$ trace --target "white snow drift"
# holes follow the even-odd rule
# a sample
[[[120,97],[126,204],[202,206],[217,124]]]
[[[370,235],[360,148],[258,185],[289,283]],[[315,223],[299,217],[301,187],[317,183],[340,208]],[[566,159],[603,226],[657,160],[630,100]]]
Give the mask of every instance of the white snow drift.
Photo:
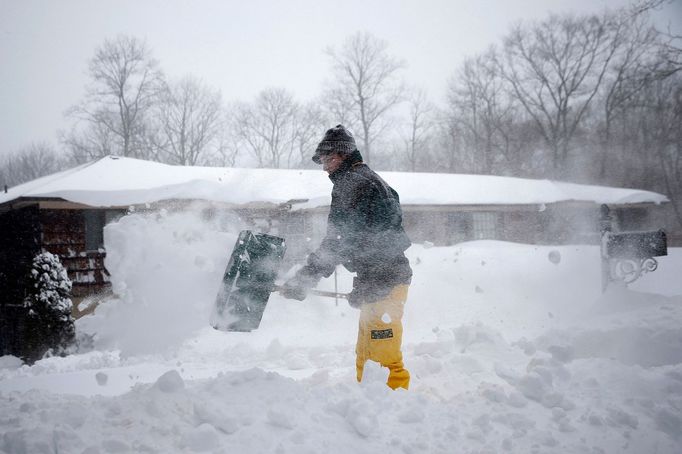
[[[386,370],[370,366],[364,384],[355,383],[354,355],[357,315],[344,301],[312,297],[301,303],[272,295],[259,330],[249,333],[224,333],[208,328],[208,314],[238,229],[228,220],[206,223],[189,213],[129,215],[106,228],[107,263],[118,298],[99,307],[94,315],[78,320],[79,332],[95,334],[93,350],[64,358],[46,358],[29,367],[10,357],[0,358],[0,451],[5,453],[222,452],[259,453],[373,452],[389,449],[404,453],[441,452],[682,453],[682,316],[681,249],[671,249],[671,256],[661,258],[659,270],[645,277],[630,290],[616,288],[601,296],[598,249],[590,246],[542,247],[487,241],[442,248],[414,245],[407,251],[415,273],[405,313],[405,362],[413,377],[410,391],[392,391],[385,386]],[[351,275],[339,273],[340,291],[350,291]],[[333,289],[332,278],[319,286]]]

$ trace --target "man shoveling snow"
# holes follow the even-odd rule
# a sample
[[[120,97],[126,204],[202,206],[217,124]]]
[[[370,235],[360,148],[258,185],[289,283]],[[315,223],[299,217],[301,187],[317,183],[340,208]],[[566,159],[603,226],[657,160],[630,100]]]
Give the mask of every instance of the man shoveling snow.
[[[316,285],[321,278],[330,276],[339,264],[357,274],[349,300],[350,305],[361,310],[356,350],[357,380],[361,381],[366,360],[376,361],[389,369],[388,386],[394,389],[401,387],[408,389],[410,376],[404,367],[401,349],[403,310],[412,276],[412,271],[404,252],[411,244],[402,226],[402,215],[398,194],[363,162],[352,134],[340,124],[326,132],[312,159],[316,164],[322,164],[333,184],[332,197],[326,235],[318,249],[308,256],[306,265],[279,291],[286,298],[304,300],[309,289]]]

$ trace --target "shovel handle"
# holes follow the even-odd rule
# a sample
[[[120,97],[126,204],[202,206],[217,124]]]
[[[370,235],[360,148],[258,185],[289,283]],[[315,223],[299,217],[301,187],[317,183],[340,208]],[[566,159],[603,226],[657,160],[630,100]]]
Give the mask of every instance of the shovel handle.
[[[348,294],[342,293],[338,293],[334,292],[315,289],[311,289],[307,292],[314,295],[329,297],[334,298],[343,298],[348,299]],[[273,291],[278,291],[288,288],[280,285],[276,285],[273,287]]]

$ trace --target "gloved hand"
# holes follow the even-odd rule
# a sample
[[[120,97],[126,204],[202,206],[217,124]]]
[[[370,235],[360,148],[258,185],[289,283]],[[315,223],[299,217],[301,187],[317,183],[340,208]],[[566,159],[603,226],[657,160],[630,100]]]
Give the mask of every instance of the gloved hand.
[[[292,278],[283,284],[283,288],[280,288],[279,292],[284,298],[297,300],[302,301],[306,298],[307,294],[307,289],[300,285],[296,278]]]
[[[300,301],[305,299],[310,288],[314,287],[319,279],[306,273],[305,267],[296,274],[296,275],[285,282],[279,292],[284,297],[288,299],[294,299]]]

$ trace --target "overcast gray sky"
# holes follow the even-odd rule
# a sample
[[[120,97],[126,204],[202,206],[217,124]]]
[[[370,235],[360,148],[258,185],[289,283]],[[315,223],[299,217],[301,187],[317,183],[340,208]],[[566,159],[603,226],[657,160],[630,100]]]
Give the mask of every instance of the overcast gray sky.
[[[366,30],[389,43],[389,52],[407,62],[406,81],[425,88],[436,102],[443,96],[447,80],[464,57],[481,51],[500,40],[513,22],[544,18],[550,12],[594,12],[629,4],[628,0],[349,0],[340,1],[308,0],[267,1],[263,0],[100,0],[0,0],[0,154],[14,151],[32,142],[47,141],[57,145],[57,130],[69,124],[62,113],[80,100],[85,90],[87,61],[105,38],[127,33],[145,39],[167,75],[171,78],[194,74],[221,91],[225,100],[249,100],[261,89],[272,86],[287,87],[302,101],[315,97],[329,79],[329,62],[323,51],[328,46],[339,46],[347,36],[359,30]],[[655,15],[658,25],[670,25],[679,32],[682,23],[682,0],[676,0]]]

